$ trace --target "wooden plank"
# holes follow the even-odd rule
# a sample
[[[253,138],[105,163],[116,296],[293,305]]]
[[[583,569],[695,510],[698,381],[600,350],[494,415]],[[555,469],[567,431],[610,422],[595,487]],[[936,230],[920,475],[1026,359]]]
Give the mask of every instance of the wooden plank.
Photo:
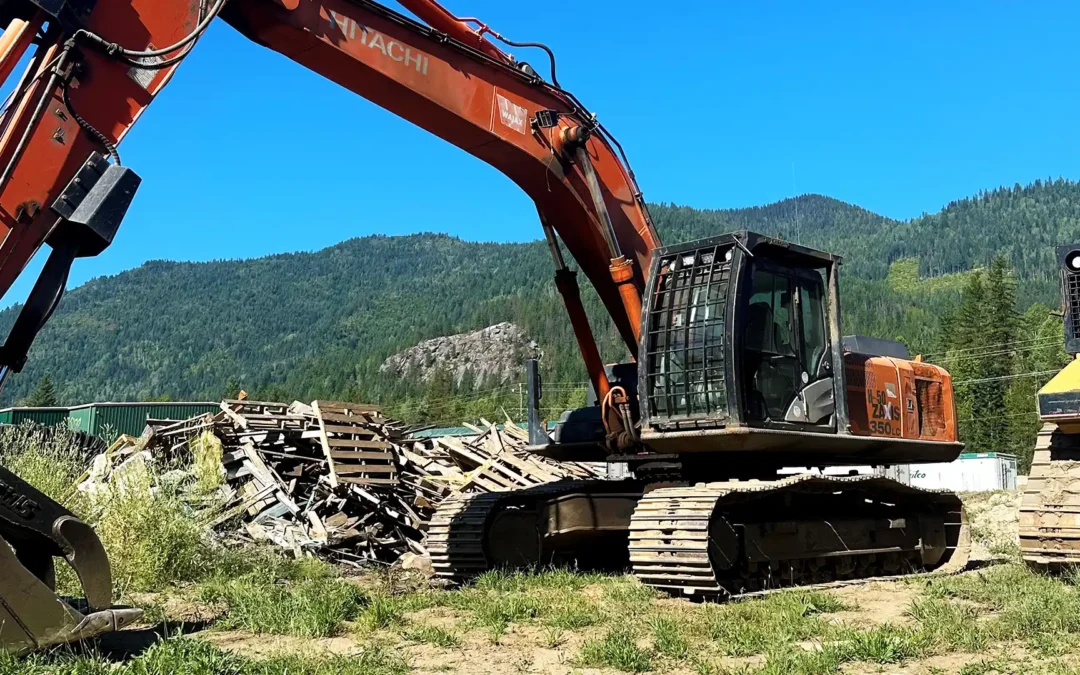
[[[481,436],[486,433],[486,430],[477,426],[471,424],[467,422],[463,422],[462,425],[466,428],[474,432],[476,435]]]
[[[227,510],[211,521],[208,525],[209,528],[213,528],[242,513],[265,499],[272,494],[276,486],[271,485],[266,487],[243,500],[240,504]]]
[[[339,464],[336,468],[339,476],[352,475],[368,473],[376,474],[397,473],[396,467],[392,465],[355,464]]]
[[[381,449],[388,449],[392,447],[390,443],[383,441],[376,441],[352,439],[330,438],[328,442],[331,448],[353,447],[356,448]]]
[[[395,478],[391,479],[379,478],[343,477],[339,481],[343,483],[358,484],[387,485],[396,485],[400,482]]]
[[[332,488],[338,488],[339,482],[334,463],[325,424],[323,421],[317,400],[313,406],[316,417],[319,422],[320,432],[320,442],[325,456],[328,461],[329,472],[328,479]]]
[[[223,401],[220,406],[225,415],[231,419],[237,425],[244,429],[248,429],[248,423],[244,418],[235,412]]]
[[[479,475],[475,475],[469,482],[479,485],[490,491],[497,492],[508,491],[512,488],[497,482],[490,480],[485,476]],[[464,490],[469,484],[467,483],[462,489]]]
[[[540,466],[532,466],[527,462],[516,457],[511,453],[508,452],[498,457],[499,461],[506,463],[532,478],[544,482],[552,482],[558,479],[557,476],[547,471]]]
[[[538,482],[534,480],[531,481],[515,472],[512,468],[503,462],[501,457],[495,457],[488,465],[488,475],[496,471],[509,479],[511,485],[523,487],[528,487]]]
[[[355,435],[365,435],[373,437],[383,437],[378,431],[359,426],[333,425],[322,425],[326,433],[337,433]]]
[[[376,405],[351,403],[347,402],[329,401],[320,400],[315,402],[322,410],[335,409],[346,409],[371,413],[382,413],[382,409]]]
[[[490,457],[482,457],[466,447],[455,439],[446,438],[444,439],[438,439],[439,444],[444,446],[453,453],[457,453],[472,462],[478,465],[485,465],[490,459]]]
[[[274,457],[287,458],[303,462],[326,463],[326,459],[293,453],[285,453],[272,451],[261,448],[257,450],[260,454]]]
[[[347,415],[335,413],[321,412],[320,417],[326,421],[354,423],[359,424],[371,424],[372,420],[368,418],[368,414],[364,413],[353,415]]]
[[[392,461],[394,457],[391,452],[365,452],[338,450],[333,450],[331,453],[332,458],[338,460],[379,460]]]

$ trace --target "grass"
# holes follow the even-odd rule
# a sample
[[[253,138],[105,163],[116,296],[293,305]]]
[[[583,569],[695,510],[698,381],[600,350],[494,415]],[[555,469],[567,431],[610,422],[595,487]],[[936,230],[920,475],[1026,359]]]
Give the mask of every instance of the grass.
[[[0,675],[278,675],[284,672],[293,675],[404,675],[410,671],[410,666],[400,655],[383,646],[371,645],[356,656],[340,657],[317,657],[298,655],[253,659],[224,651],[198,639],[179,637],[165,640],[153,646],[141,655],[121,664],[112,664],[102,657],[94,655],[86,656],[63,650],[21,659],[0,652]]]
[[[247,574],[235,579],[217,578],[202,585],[197,592],[200,601],[224,605],[225,612],[215,625],[225,629],[242,629],[255,634],[272,634],[316,638],[340,635],[346,622],[353,621],[362,616],[378,617],[380,628],[391,624],[379,597],[366,598],[356,585],[340,578],[299,573],[299,578],[283,579],[264,571]]]
[[[653,662],[653,653],[638,647],[634,633],[625,627],[615,627],[608,630],[602,637],[587,641],[580,651],[579,660],[583,666],[609,667],[628,672],[636,673],[651,670]]]
[[[800,592],[796,591],[768,596],[762,599],[734,603],[707,609],[704,619],[708,635],[722,655],[736,657],[766,653],[780,645],[793,643],[824,635],[830,624],[821,620],[821,615],[846,609],[846,605],[832,595],[819,592]]]
[[[225,483],[225,478],[222,462],[224,451],[221,441],[211,431],[206,431],[191,440],[190,446],[192,451],[192,471],[195,477],[197,492],[201,494],[210,494]]]
[[[390,575],[379,576],[373,590],[365,590],[317,560],[288,561],[273,552],[230,552],[205,539],[201,525],[207,513],[191,510],[184,498],[187,493],[205,494],[221,476],[205,470],[217,450],[209,443],[199,450],[194,478],[186,484],[160,485],[153,468],[130,476],[123,487],[91,496],[73,489],[87,462],[63,431],[51,434],[28,426],[0,430],[0,461],[96,526],[110,556],[120,593],[169,588],[215,605],[222,613],[215,627],[264,634],[317,638],[354,633],[359,641],[374,639],[359,657],[322,659],[304,656],[264,660],[235,656],[193,639],[171,638],[132,660],[114,666],[101,658],[59,651],[22,660],[0,655],[0,674],[27,673],[154,675],[169,673],[369,673],[379,675],[408,672],[408,663],[381,643],[427,644],[439,649],[462,649],[468,631],[476,629],[496,644],[517,624],[537,628],[536,644],[556,650],[575,638],[577,664],[629,672],[681,670],[718,675],[732,658],[757,657],[737,672],[754,674],[856,672],[952,652],[983,654],[1003,643],[1023,645],[1033,658],[1052,659],[1044,670],[1055,674],[1073,672],[1065,659],[1080,647],[1080,591],[1077,578],[1043,578],[1018,565],[1003,565],[973,574],[911,582],[920,594],[907,610],[911,625],[843,625],[828,616],[852,608],[826,592],[793,591],[730,604],[657,603],[658,594],[631,577],[584,574],[562,569],[486,573],[464,588],[453,590],[403,589]],[[431,607],[445,607],[460,619],[460,633],[410,618],[413,612]],[[1033,670],[991,655],[964,666],[967,674]],[[507,669],[529,670],[524,661]],[[159,607],[153,617],[165,618]]]
[[[684,634],[684,627],[677,621],[671,617],[660,615],[651,618],[649,622],[652,636],[654,650],[659,654],[673,659],[680,660],[686,659],[690,652],[690,646]]]
[[[407,640],[422,644],[430,644],[445,649],[455,649],[461,647],[461,640],[457,634],[437,626],[427,624],[411,625],[402,631],[402,635]]]
[[[122,482],[110,485],[91,494],[75,488],[90,463],[73,433],[62,426],[51,428],[25,424],[0,430],[0,463],[95,527],[110,559],[116,596],[123,597],[132,592],[156,591],[167,586],[202,580],[237,561],[207,539],[197,513],[187,506],[178,491],[182,486],[162,486],[157,484],[153,467],[131,465]],[[64,593],[79,594],[77,581],[65,565],[57,569],[59,587]]]
[[[391,627],[402,623],[405,611],[404,603],[401,598],[379,593],[369,597],[361,615],[361,621],[368,630],[377,630]]]
[[[471,625],[487,631],[491,641],[497,644],[513,624],[539,622],[551,629],[574,631],[599,623],[602,619],[599,609],[583,592],[590,585],[606,580],[604,576],[579,574],[563,569],[512,572],[494,571],[483,574],[469,586],[457,591],[425,594],[422,600],[414,603],[410,610],[416,610],[418,604],[429,606],[445,606],[465,615]]]

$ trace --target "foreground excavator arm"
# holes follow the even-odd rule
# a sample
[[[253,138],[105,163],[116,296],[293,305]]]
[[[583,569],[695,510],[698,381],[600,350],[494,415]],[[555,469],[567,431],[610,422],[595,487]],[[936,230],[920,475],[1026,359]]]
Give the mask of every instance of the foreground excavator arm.
[[[201,4],[185,0],[23,0],[1,4],[7,24],[0,73],[9,72],[34,42],[37,50],[3,119],[0,156],[0,221],[5,238],[0,249],[0,292],[5,292],[47,236],[68,243],[48,276],[40,299],[0,357],[0,365],[19,370],[34,334],[54,306],[71,258],[94,254],[109,243],[123,211],[113,208],[84,227],[72,227],[56,202],[95,151],[118,162],[116,147],[166,84],[207,25],[218,15],[251,39],[294,60],[463,149],[502,171],[534,199],[560,273],[558,278],[593,385],[603,394],[608,387],[600,358],[583,313],[573,277],[562,262],[556,232],[600,296],[632,355],[638,348],[641,296],[651,251],[660,245],[638,187],[615,141],[573,95],[557,86],[554,57],[548,52],[551,83],[497,48],[483,34],[498,35],[479,22],[476,30],[430,0],[407,0],[403,4],[431,25],[424,25],[369,0],[206,0]],[[129,200],[139,180],[132,172],[115,173],[127,194],[101,193],[114,201]],[[103,174],[109,165],[94,159],[92,174]],[[85,190],[65,202],[75,205]]]
[[[0,75],[11,92],[0,115],[0,296],[6,292],[44,242],[51,250],[47,263],[0,351],[0,386],[8,373],[21,371],[33,340],[58,305],[74,259],[97,255],[110,245],[141,181],[135,171],[122,165],[118,147],[213,21],[223,19],[249,38],[296,61],[478,157],[504,173],[533,198],[556,265],[556,285],[563,296],[592,384],[603,398],[611,389],[583,308],[575,276],[563,260],[560,239],[599,294],[632,356],[637,356],[641,323],[641,298],[652,251],[660,244],[639,190],[617,143],[573,95],[559,87],[554,56],[544,45],[508,42],[477,19],[459,19],[431,0],[402,0],[401,4],[426,23],[420,23],[369,0],[0,0]],[[0,544],[0,647],[24,650],[87,637],[120,627],[138,613],[109,608],[111,578],[101,545],[91,528],[0,466],[0,530],[8,545]],[[77,608],[53,594],[52,557],[67,557],[83,584],[88,606]],[[550,82],[485,38],[487,34],[509,45],[542,49],[549,61]],[[222,63],[242,77],[243,64]]]

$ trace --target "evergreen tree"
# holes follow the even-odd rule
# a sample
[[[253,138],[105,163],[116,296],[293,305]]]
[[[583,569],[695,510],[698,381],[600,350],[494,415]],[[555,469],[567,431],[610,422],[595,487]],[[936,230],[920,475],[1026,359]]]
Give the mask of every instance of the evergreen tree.
[[[981,419],[977,397],[976,385],[971,383],[981,379],[983,356],[987,343],[983,329],[985,325],[983,310],[986,300],[986,293],[982,271],[975,271],[968,277],[962,292],[960,304],[950,322],[951,343],[944,362],[953,378],[957,416],[960,426],[961,439],[972,449],[980,448],[986,445],[983,429],[978,423]]]
[[[46,375],[39,383],[35,389],[26,400],[25,403],[28,407],[54,407],[59,405],[59,401],[57,391],[50,375]]]
[[[1007,449],[1009,421],[1005,400],[1010,376],[1015,372],[1017,323],[1015,284],[1006,259],[1002,256],[996,256],[987,275],[986,296],[983,308],[983,343],[986,355],[980,360],[979,382],[974,385],[973,401],[978,408],[980,435],[987,451],[1003,451]]]

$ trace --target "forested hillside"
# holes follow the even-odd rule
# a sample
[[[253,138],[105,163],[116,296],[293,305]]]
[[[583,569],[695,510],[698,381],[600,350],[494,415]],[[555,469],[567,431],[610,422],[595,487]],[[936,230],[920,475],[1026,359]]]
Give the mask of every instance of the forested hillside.
[[[565,383],[571,397],[584,377],[563,309],[551,282],[551,264],[544,244],[472,243],[439,233],[354,239],[315,253],[287,254],[252,260],[199,263],[152,262],[116,276],[94,280],[70,292],[33,349],[26,373],[13,377],[4,393],[4,403],[23,399],[48,373],[61,401],[213,398],[240,387],[274,397],[343,397],[396,404],[408,415],[451,419],[463,410],[444,401],[476,402],[489,390],[498,401],[518,403],[517,388],[472,381],[460,392],[440,377],[423,387],[379,375],[378,367],[388,355],[427,338],[472,330],[503,321],[515,322],[541,344],[548,383]],[[973,268],[988,267],[997,254],[1010,267],[1017,312],[1025,313],[1034,302],[1058,305],[1053,246],[1080,238],[1080,184],[1059,180],[995,190],[949,204],[943,211],[901,223],[825,196],[808,195],[761,207],[733,210],[701,210],[675,205],[652,205],[652,213],[666,242],[686,241],[737,229],[754,229],[845,255],[843,291],[846,331],[904,340],[916,351],[940,353],[951,346],[947,329]],[[606,357],[622,358],[621,348],[594,296],[587,300]],[[1017,331],[1043,321],[1048,310],[1041,306]],[[10,325],[16,310],[0,312],[0,324]]]

